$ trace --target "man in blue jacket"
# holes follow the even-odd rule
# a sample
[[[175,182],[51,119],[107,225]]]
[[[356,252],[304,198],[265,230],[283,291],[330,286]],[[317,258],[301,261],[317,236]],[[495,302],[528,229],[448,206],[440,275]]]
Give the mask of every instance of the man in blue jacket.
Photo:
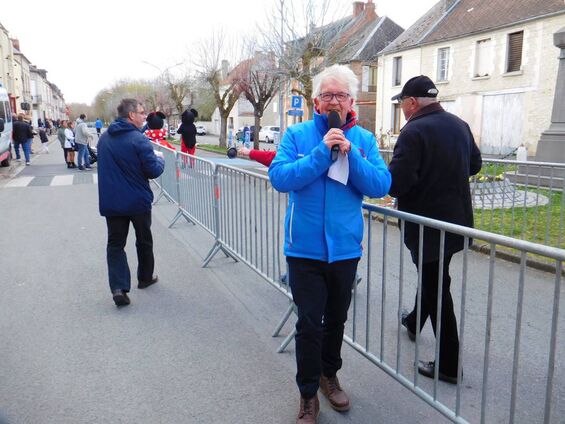
[[[389,165],[392,178],[390,194],[398,199],[398,209],[410,213],[469,227],[473,227],[473,214],[469,183],[469,177],[479,172],[482,165],[482,159],[468,124],[456,116],[445,111],[437,101],[438,90],[432,81],[426,76],[421,75],[408,80],[400,93],[391,99],[399,101],[407,123],[402,129],[394,149],[393,157]],[[440,259],[443,255],[440,342],[438,372],[439,379],[454,384],[458,381],[457,377],[459,344],[456,319],[450,289],[449,265],[453,254],[464,248],[464,237],[450,233],[445,234],[444,252],[440,252],[440,231],[425,226],[424,230],[421,262],[422,288],[419,329],[417,327],[417,301],[411,313],[403,312],[401,319],[411,340],[415,340],[415,333],[421,331],[429,315],[435,335],[437,323],[438,284],[440,273]],[[405,221],[404,243],[410,251],[414,264],[419,268],[419,225]],[[419,361],[418,372],[433,379],[436,365],[433,361],[429,362]]]
[[[297,423],[315,423],[319,410],[317,392],[319,387],[335,410],[345,411],[350,408],[349,399],[341,387],[336,374],[342,365],[341,350],[344,328],[351,299],[351,291],[362,250],[363,228],[362,204],[363,196],[382,197],[388,192],[392,178],[379,154],[375,138],[371,133],[356,125],[356,117],[353,107],[358,85],[356,75],[346,66],[334,65],[317,75],[313,81],[314,119],[288,128],[280,145],[278,152],[269,169],[269,176],[273,185],[278,191],[290,193],[285,224],[285,252],[289,268],[289,280],[298,315],[296,340],[297,382],[301,397]]]
[[[143,289],[157,282],[158,278],[153,275],[154,267],[153,245],[151,229],[151,211],[153,196],[148,180],[158,177],[164,171],[164,159],[157,155],[148,139],[140,131],[146,115],[142,104],[134,99],[123,99],[118,107],[118,117],[101,136],[98,143],[98,181],[100,214],[106,218],[108,231],[107,256],[109,284],[116,307],[130,304],[128,294],[131,284],[130,272],[124,248],[126,244],[130,221],[135,228],[138,263],[137,273],[138,288]]]

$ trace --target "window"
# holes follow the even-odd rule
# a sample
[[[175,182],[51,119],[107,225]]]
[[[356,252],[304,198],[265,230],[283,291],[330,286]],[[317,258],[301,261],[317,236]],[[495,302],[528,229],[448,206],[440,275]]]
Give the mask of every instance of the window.
[[[362,92],[376,92],[377,68],[372,66],[363,66],[362,71]]]
[[[400,129],[401,113],[402,113],[400,105],[401,104],[395,103],[393,104],[392,105],[393,109],[392,124],[392,130],[393,134],[398,134],[400,133]]]
[[[393,86],[397,86],[401,85],[402,63],[402,57],[400,56],[398,57],[394,57],[393,60],[393,78],[392,82]]]
[[[491,64],[491,38],[477,41],[476,45],[476,49],[475,68],[474,77],[483,77],[489,75],[489,71]]]
[[[371,66],[369,69],[368,90],[370,92],[376,92],[377,78],[377,67]]]
[[[437,66],[437,81],[448,81],[449,62],[449,58],[450,48],[448,47],[438,49]]]
[[[508,42],[507,57],[506,72],[516,72],[521,70],[522,49],[523,45],[523,31],[519,31],[508,35]]]

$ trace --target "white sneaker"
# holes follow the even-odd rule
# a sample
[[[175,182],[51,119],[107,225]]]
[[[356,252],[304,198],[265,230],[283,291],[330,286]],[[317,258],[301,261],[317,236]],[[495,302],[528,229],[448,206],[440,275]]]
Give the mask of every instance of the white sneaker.
[[[32,164],[30,162],[26,162],[26,166],[28,166]]]

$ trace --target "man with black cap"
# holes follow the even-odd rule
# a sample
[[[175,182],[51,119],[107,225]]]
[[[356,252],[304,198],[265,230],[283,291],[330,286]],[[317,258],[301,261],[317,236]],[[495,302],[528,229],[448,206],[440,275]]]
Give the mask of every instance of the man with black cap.
[[[469,177],[479,172],[482,165],[482,159],[468,124],[456,116],[445,111],[437,101],[438,90],[428,76],[421,75],[408,80],[400,93],[390,99],[398,101],[407,121],[398,138],[389,167],[393,179],[389,194],[398,199],[398,210],[469,227],[473,227],[473,214],[469,183]],[[411,340],[415,340],[416,331],[421,331],[429,315],[436,338],[438,288],[439,276],[443,274],[442,285],[440,343],[439,362],[439,379],[454,384],[458,383],[458,358],[459,344],[456,319],[450,289],[449,265],[453,254],[464,249],[464,237],[446,232],[443,255],[443,273],[440,269],[440,231],[425,226],[421,262],[422,290],[420,316],[420,328],[416,329],[417,317],[417,299],[411,313],[403,312],[401,318]],[[419,225],[405,221],[404,243],[410,251],[414,264],[419,267]],[[434,379],[435,362],[419,361],[418,373]]]

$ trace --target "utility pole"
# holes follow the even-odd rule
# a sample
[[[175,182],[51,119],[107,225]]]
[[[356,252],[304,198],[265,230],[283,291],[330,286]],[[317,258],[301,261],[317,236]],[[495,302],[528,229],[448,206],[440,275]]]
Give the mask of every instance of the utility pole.
[[[283,83],[281,63],[284,53],[284,38],[283,34],[284,26],[284,0],[281,0],[280,15],[280,43],[279,66],[279,72],[281,77],[279,80],[279,144],[282,139],[283,134],[285,129],[284,115]]]

